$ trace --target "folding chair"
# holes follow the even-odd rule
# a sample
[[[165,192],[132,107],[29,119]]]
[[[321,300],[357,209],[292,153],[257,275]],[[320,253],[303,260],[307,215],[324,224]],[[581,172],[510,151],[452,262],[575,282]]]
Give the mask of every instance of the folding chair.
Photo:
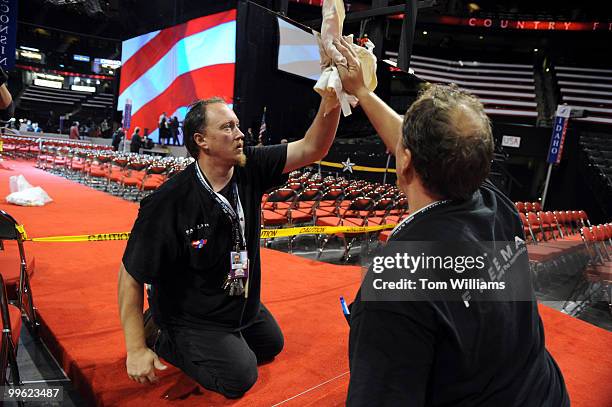
[[[368,219],[372,212],[374,205],[374,201],[370,198],[364,196],[360,196],[351,201],[347,208],[341,209],[339,217],[329,217],[317,219],[316,226],[368,226]],[[344,246],[344,252],[340,260],[348,262],[350,258],[350,250],[355,240],[363,234],[347,233],[338,233],[337,235],[343,240]],[[317,258],[320,257],[331,235],[327,234],[320,246]],[[366,239],[370,238],[366,232]]]
[[[110,163],[109,163],[107,175],[108,181],[108,185],[107,190],[114,195],[121,195],[119,191],[124,177],[126,176],[126,169],[129,162],[128,156],[120,155],[114,155]]]
[[[14,284],[15,288],[15,299],[17,306],[21,309],[27,325],[34,335],[38,334],[39,325],[37,313],[34,303],[29,280],[31,272],[28,268],[23,242],[23,237],[17,228],[19,224],[13,217],[4,211],[0,210],[0,240],[9,240],[16,241],[18,249],[18,258],[3,259],[4,262],[10,261],[19,262],[19,272],[12,275],[8,273],[9,268],[3,268],[2,273],[4,274],[6,283],[9,287]]]
[[[314,216],[313,218],[315,225],[318,218],[322,217],[326,217],[335,216],[339,213],[341,203],[344,198],[344,192],[341,188],[333,187],[324,192],[320,199],[314,207]]]
[[[316,206],[322,194],[321,190],[314,188],[306,188],[297,195],[291,205],[287,210],[288,223],[290,227],[299,224],[305,224],[312,223],[314,218],[315,218]],[[289,239],[289,253],[292,253],[292,248],[297,236],[291,236]]]
[[[315,188],[307,188],[300,192],[296,197],[292,205],[288,208],[287,212],[289,224],[292,225],[300,223],[307,223],[312,222],[315,217],[315,209],[322,195],[322,191]]]
[[[607,235],[598,233],[595,228],[585,226],[580,229],[580,233],[589,257],[589,265],[585,268],[584,275],[584,279],[576,285],[570,298],[579,298],[581,294],[584,298],[583,303],[572,310],[574,315],[580,312],[592,298],[592,297],[599,288],[603,291],[608,303],[610,313],[612,314],[612,261],[602,249],[599,242],[603,239],[604,246]],[[565,310],[569,302],[569,300],[564,304],[563,309]]]
[[[145,171],[149,164],[147,161],[138,156],[133,156],[127,166],[125,171],[125,175],[121,182],[120,194],[125,199],[136,201],[140,195],[140,191],[137,186],[142,182],[145,175]]]
[[[11,385],[17,387],[21,385],[19,370],[16,359],[17,347],[20,335],[22,321],[21,316],[21,310],[17,307],[9,303],[2,275],[0,275],[0,315],[2,319],[2,324],[3,330],[0,345],[0,385],[3,386]],[[19,401],[17,405],[24,406],[23,402]],[[10,371],[10,375],[6,374]]]
[[[138,184],[139,195],[139,199],[143,198],[161,186],[165,182],[166,178],[167,169],[166,165],[160,162],[155,162],[150,164],[145,171],[145,174],[143,178]]]

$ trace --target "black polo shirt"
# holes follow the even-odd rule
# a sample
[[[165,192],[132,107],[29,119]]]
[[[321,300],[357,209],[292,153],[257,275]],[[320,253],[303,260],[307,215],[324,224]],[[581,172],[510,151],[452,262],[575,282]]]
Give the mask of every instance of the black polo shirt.
[[[471,302],[467,308],[463,302],[434,301],[402,302],[362,301],[359,292],[351,308],[349,354],[351,375],[347,402],[348,406],[533,406],[566,407],[569,402],[561,372],[544,345],[544,332],[536,302]],[[433,207],[402,227],[390,240],[397,241],[489,242],[494,241],[514,241],[516,235],[524,240],[522,225],[514,204],[487,180],[468,201],[447,203]],[[525,267],[522,278],[530,279],[529,270]]]
[[[282,174],[286,161],[287,145],[261,147],[245,147],[246,167],[235,167],[232,182],[236,181],[245,217],[246,240],[250,266],[249,289],[248,296],[228,296],[222,287],[230,268],[230,252],[232,248],[231,223],[218,204],[198,180],[194,163],[162,185],[158,190],[141,201],[141,206],[123,257],[123,264],[130,275],[139,282],[153,284],[153,297],[150,301],[154,319],[159,326],[178,327],[231,331],[242,329],[252,323],[259,310],[261,277],[259,244],[261,199],[265,191],[283,184],[288,178]],[[205,240],[202,248],[194,247],[193,241]],[[227,186],[221,193],[230,191]]]

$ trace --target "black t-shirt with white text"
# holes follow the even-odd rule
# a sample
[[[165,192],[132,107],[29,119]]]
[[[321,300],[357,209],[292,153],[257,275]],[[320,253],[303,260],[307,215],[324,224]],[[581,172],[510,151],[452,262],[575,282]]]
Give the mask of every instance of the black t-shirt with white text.
[[[351,307],[349,353],[351,375],[347,406],[422,406],[567,407],[569,402],[562,375],[554,360],[545,348],[544,331],[535,301],[509,302],[471,301],[468,308],[462,301],[362,301],[360,291]],[[492,183],[487,181],[466,201],[440,204],[417,216],[391,236],[390,241],[472,242],[514,241],[516,236],[524,240],[523,228],[516,207]],[[530,278],[528,269],[523,271],[524,278]]]
[[[123,257],[123,263],[128,273],[138,282],[152,284],[151,308],[155,322],[162,327],[187,327],[201,329],[232,331],[243,329],[251,323],[259,311],[261,274],[259,245],[261,200],[265,191],[283,184],[288,177],[282,174],[286,161],[287,145],[256,147],[245,147],[246,167],[235,166],[231,183],[220,192],[229,199],[234,209],[237,202],[232,202],[231,184],[237,182],[239,198],[244,211],[246,239],[249,261],[249,283],[248,296],[228,296],[222,287],[230,267],[230,253],[233,249],[231,223],[211,194],[207,192],[197,177],[195,163],[167,181],[154,193],[143,199]]]

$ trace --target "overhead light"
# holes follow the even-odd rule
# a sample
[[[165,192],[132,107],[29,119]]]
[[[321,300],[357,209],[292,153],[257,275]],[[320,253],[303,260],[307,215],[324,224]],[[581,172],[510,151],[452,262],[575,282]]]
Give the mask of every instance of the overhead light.
[[[534,52],[538,52],[538,48],[534,48],[533,50]]]
[[[550,71],[550,68],[546,68],[545,71],[548,72]]]
[[[422,35],[426,35],[429,33],[426,31],[421,32],[424,34]]]
[[[25,58],[40,61],[42,61],[42,54],[38,52],[31,51],[25,50],[18,50],[18,54],[16,54],[22,58]]]
[[[467,5],[467,7],[470,12],[474,12],[480,10],[480,6],[476,3],[472,2]]]
[[[20,46],[21,49],[35,52],[39,52],[40,50],[36,48],[24,46]]]
[[[64,79],[64,77],[59,75],[55,75],[42,73],[34,73],[35,77],[38,78],[52,80],[59,81],[63,81]]]
[[[71,88],[71,90],[84,92],[88,92],[92,93],[96,91],[96,88],[92,86],[86,86],[76,85],[72,85]]]
[[[62,86],[62,82],[53,81],[44,79],[35,78],[34,81],[34,85],[39,86],[52,88],[61,89],[63,85]]]
[[[482,40],[484,39],[484,36],[480,35],[482,36],[479,36],[479,39]]]

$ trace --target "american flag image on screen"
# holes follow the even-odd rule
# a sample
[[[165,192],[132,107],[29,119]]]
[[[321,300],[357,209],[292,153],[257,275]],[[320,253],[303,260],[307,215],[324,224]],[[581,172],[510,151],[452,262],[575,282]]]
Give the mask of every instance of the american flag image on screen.
[[[160,115],[165,112],[167,116],[177,116],[181,122],[184,118],[188,106],[197,99],[219,96],[231,104],[233,97],[236,51],[236,10],[227,11],[191,20],[183,24],[152,32],[122,42],[122,63],[118,107],[122,111],[128,98],[132,100],[132,114],[129,135],[135,127],[149,130],[149,138],[158,142],[158,124]]]

